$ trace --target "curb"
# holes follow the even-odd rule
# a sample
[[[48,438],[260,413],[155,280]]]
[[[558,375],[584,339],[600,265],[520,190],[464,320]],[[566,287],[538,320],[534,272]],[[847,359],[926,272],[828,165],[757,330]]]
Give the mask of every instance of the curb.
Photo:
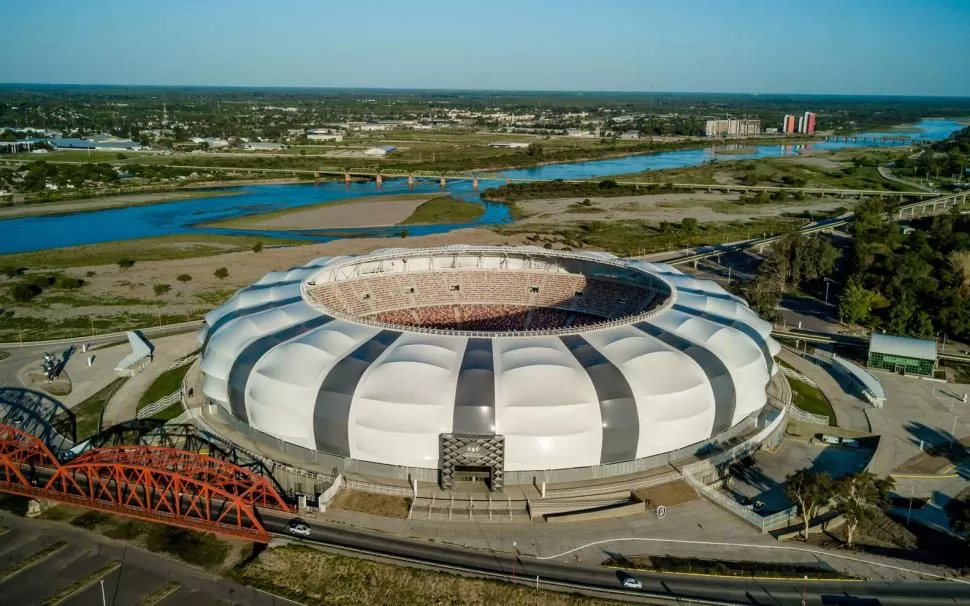
[[[624,567],[607,565],[603,565],[604,568],[627,571],[632,571],[646,573],[704,577],[729,580],[795,581],[808,582],[864,582],[866,579],[855,577],[819,578],[813,578],[781,576],[774,577],[768,576],[749,576],[727,575],[715,574],[711,573],[670,571],[659,569],[650,569],[631,567]]]

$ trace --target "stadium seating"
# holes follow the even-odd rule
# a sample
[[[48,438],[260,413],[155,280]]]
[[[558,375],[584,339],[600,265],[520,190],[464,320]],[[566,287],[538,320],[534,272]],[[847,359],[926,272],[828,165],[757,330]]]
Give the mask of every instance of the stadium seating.
[[[659,294],[648,287],[560,271],[540,270],[467,269],[463,268],[366,276],[344,281],[321,283],[308,288],[307,295],[313,302],[336,312],[398,325],[485,331],[534,330],[581,326],[640,313],[654,306]]]

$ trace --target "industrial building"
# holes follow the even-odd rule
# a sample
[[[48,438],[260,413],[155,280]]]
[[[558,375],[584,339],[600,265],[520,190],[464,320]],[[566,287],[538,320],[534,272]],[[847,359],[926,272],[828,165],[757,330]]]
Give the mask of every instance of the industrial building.
[[[761,125],[760,120],[732,119],[726,119],[722,120],[707,120],[705,124],[705,136],[709,137],[726,136],[734,136],[757,135],[761,134]]]
[[[776,370],[773,358],[780,348],[770,335],[771,327],[738,298],[711,281],[695,279],[670,266],[597,253],[551,251],[536,247],[453,246],[425,249],[387,249],[361,256],[319,258],[293,270],[270,273],[207,315],[201,333],[201,388],[210,412],[251,439],[280,446],[322,466],[371,476],[437,482],[448,490],[458,481],[483,480],[492,488],[533,482],[538,473],[547,481],[584,480],[625,474],[688,458],[751,430],[767,406],[766,388]]]
[[[871,368],[886,370],[902,374],[911,374],[927,376],[932,376],[936,367],[937,355],[936,342],[932,340],[920,339],[876,333],[872,333],[870,338],[867,365]]]

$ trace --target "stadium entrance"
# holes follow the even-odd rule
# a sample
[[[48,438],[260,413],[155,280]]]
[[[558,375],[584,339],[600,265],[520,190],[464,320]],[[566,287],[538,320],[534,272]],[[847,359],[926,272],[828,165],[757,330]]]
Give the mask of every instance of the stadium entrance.
[[[480,436],[440,434],[440,481],[442,489],[454,491],[456,483],[472,483],[485,486],[488,490],[501,491],[503,486],[504,466],[504,437],[495,435]]]

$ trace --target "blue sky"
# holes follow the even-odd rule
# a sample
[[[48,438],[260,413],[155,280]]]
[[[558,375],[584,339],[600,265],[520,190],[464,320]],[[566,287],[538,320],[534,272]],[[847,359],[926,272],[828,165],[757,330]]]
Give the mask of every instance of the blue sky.
[[[542,0],[358,0],[354,1],[266,0],[28,0],[0,0],[0,23],[4,23],[4,49],[0,63],[0,81],[73,83],[579,90],[757,92],[934,95],[970,96],[970,0]]]

